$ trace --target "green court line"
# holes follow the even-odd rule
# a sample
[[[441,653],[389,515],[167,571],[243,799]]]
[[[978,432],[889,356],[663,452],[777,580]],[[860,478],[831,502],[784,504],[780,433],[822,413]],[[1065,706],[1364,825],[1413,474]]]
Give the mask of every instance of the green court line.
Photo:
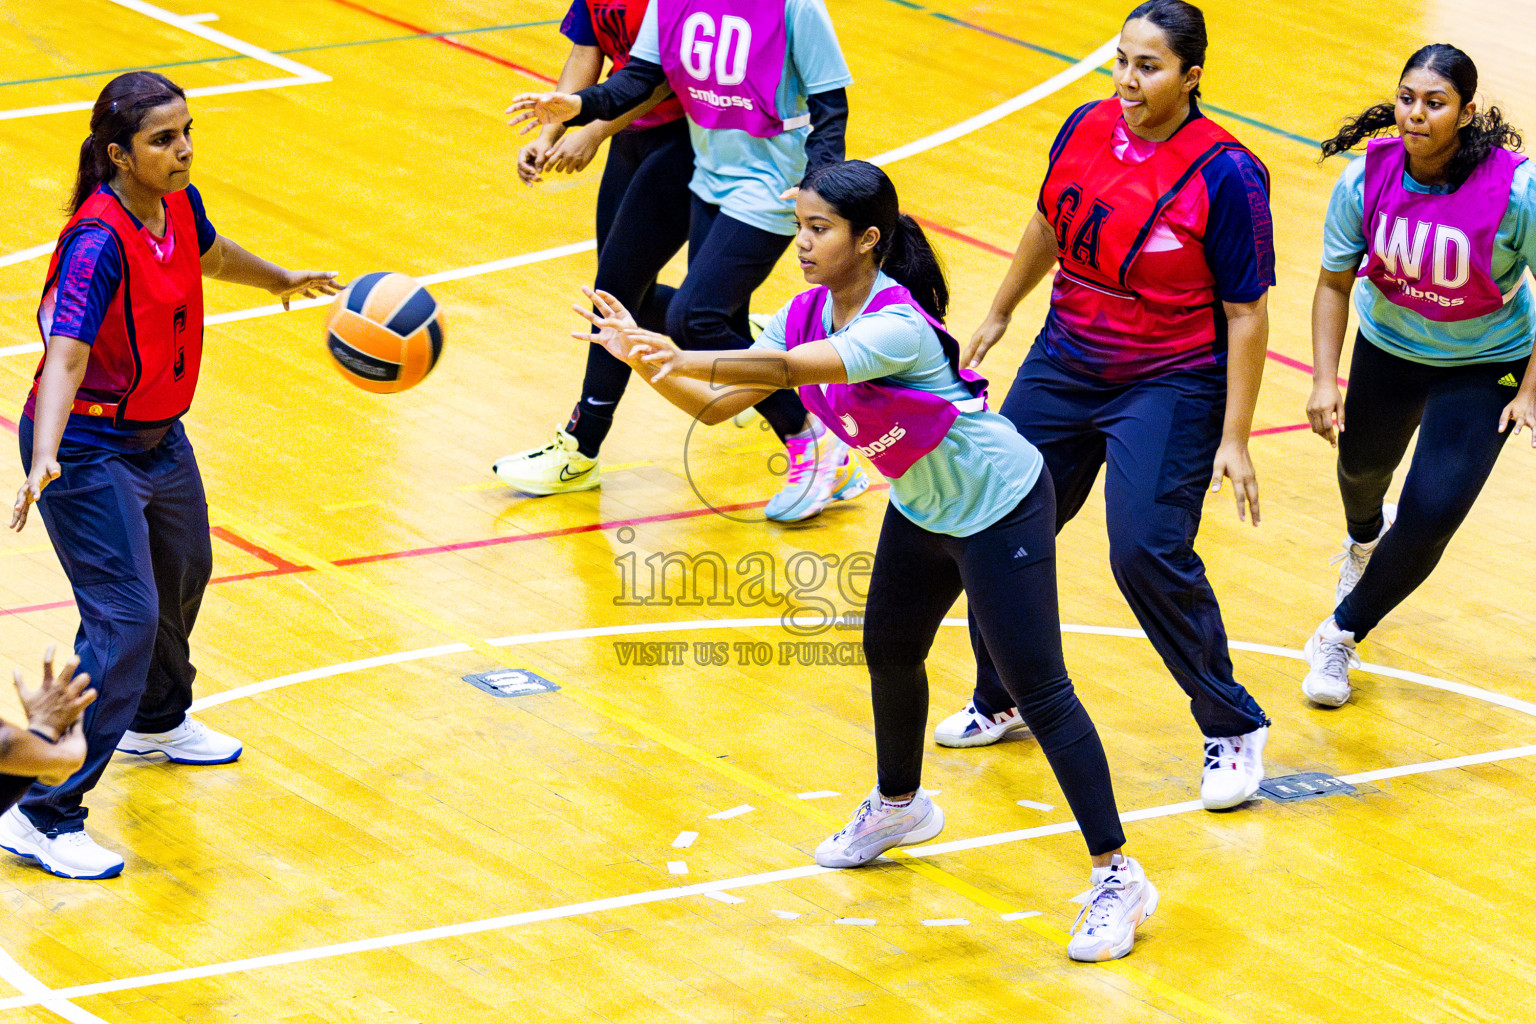
[[[346,48],[395,42],[446,37],[559,25],[559,21],[546,20],[533,22],[488,26],[423,34],[416,34],[316,45],[273,51],[280,55],[289,55],[329,49]],[[253,59],[243,54],[229,54],[220,56],[152,65],[90,71],[22,80],[0,81],[0,87],[44,83],[122,74],[133,71],[157,71],[186,66]]]

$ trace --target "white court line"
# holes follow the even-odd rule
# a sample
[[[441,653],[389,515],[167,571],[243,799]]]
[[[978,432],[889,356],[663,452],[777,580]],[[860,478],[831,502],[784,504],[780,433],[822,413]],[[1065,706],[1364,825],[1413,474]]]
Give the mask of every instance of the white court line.
[[[1019,95],[954,126],[870,158],[870,162],[883,166],[927,151],[965,136],[1035,103],[1085,76],[1104,63],[1114,54],[1118,35],[1074,65]],[[514,257],[510,260],[431,275],[417,279],[426,284],[458,279],[525,264],[517,261],[525,257]],[[52,243],[0,257],[0,267],[37,257],[52,251]],[[595,239],[561,248],[575,252],[595,249]],[[280,305],[246,311],[252,316],[263,316],[283,311]],[[293,304],[294,308],[325,304],[326,300],[302,300]],[[543,260],[568,254],[552,248],[544,251]],[[230,321],[250,317],[224,314]],[[10,354],[5,350],[0,350],[0,355]],[[210,317],[206,322],[217,322]]]
[[[30,988],[7,977],[24,995],[0,1000],[0,1011],[48,1002],[144,988],[450,938],[652,903],[812,877],[833,871],[813,864],[779,871],[623,895],[499,917],[154,974],[47,991]],[[779,625],[779,618],[664,623],[533,634],[488,641],[502,647],[558,640],[629,633]],[[1339,778],[1355,784],[1536,756],[1536,744],[1521,747],[1351,774]],[[907,852],[918,857],[929,857],[1077,831],[1076,821],[911,848]],[[286,684],[376,666],[471,650],[466,645],[458,644],[385,656],[291,675],[240,689],[254,693],[274,683]],[[1456,692],[1536,717],[1536,706],[1484,690],[1382,666],[1364,665],[1362,670]],[[1204,810],[1198,799],[1122,813],[1120,820],[1126,824]],[[1140,630],[1111,627],[1063,625],[1062,632],[1144,639]],[[1232,648],[1301,659],[1300,651],[1229,640]],[[945,626],[967,627],[967,619],[944,619]],[[1004,920],[1036,915],[1036,911],[1004,916]]]
[[[41,1005],[58,1016],[75,1024],[107,1024],[102,1019],[53,994],[47,986],[24,969],[2,949],[0,949],[0,977],[19,991],[25,994],[22,998],[30,999],[28,1005]]]
[[[331,77],[310,67],[208,27],[197,17],[182,16],[139,0],[110,0],[110,2],[174,27],[222,47],[244,55],[269,66],[289,73],[292,77],[186,89],[187,97],[211,96],[268,89],[292,85],[317,84],[332,81]],[[80,101],[0,111],[0,120],[16,119],[92,109],[95,101]]]
[[[595,250],[595,240],[587,240],[466,267],[421,276],[416,279],[426,285],[469,278]],[[281,314],[286,311],[280,302],[267,305],[211,315],[204,318],[205,325],[219,325]],[[32,342],[0,348],[0,357],[41,352],[44,347],[41,342]],[[329,305],[335,301],[335,296],[322,296],[318,298],[293,300],[290,304],[292,311]]]
[[[967,120],[936,133],[870,158],[869,162],[882,166],[922,153],[972,133],[1037,102],[1091,73],[1106,62],[1115,54],[1119,37],[1118,32],[1093,52],[1070,67],[1019,95]]]
[[[0,257],[0,268],[28,261],[32,259],[51,254],[56,246],[56,240],[44,244],[17,251]]]

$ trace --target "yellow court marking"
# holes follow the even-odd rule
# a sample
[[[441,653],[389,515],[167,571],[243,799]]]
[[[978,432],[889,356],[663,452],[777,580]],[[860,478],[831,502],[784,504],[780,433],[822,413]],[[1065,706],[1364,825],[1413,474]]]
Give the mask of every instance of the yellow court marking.
[[[584,689],[564,681],[538,665],[538,673],[561,687],[559,692],[584,707],[632,730],[704,767],[799,815],[836,830],[847,822],[804,801],[788,791],[724,761]],[[469,647],[495,663],[511,669],[527,669],[528,663],[518,664],[508,653],[444,618],[373,585],[346,570],[223,510],[209,512],[251,541],[288,560],[308,567],[391,607]],[[983,907],[1003,915],[1020,909],[899,848],[886,853],[894,862]],[[1119,960],[1096,964],[1150,992],[1205,1018],[1227,1024],[1241,1024],[1235,1018]],[[1028,929],[1064,948],[1070,935],[1035,917],[1021,920]]]

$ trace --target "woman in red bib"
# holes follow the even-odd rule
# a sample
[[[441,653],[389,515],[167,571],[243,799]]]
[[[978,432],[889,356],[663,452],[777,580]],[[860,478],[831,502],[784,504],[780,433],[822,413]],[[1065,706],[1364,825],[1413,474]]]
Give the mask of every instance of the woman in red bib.
[[[202,276],[253,285],[285,299],[338,291],[335,272],[289,271],[260,259],[214,231],[190,182],[192,122],[182,90],[160,74],[134,71],[110,81],[93,107],[90,134],[82,145],[71,212],[50,266],[38,317],[45,348],[20,425],[21,456],[27,478],[17,495],[11,526],[19,531],[35,502],[72,588],[81,619],[74,649],[100,695],[83,717],[87,748],[84,765],[59,786],[36,786],[0,819],[0,846],[64,878],[107,878],[121,873],[123,858],[97,845],[84,831],[84,795],[94,787],[115,750],[163,754],[177,763],[218,764],[236,760],[242,745],[188,718],[193,677],[188,641],[212,567],[207,507],[198,467],[180,420],[192,401],[198,376],[203,332]]]
[[[1050,151],[1050,165],[1037,207],[986,320],[973,337],[967,359],[973,366],[1000,340],[1018,303],[1058,262],[1049,315],[1000,411],[1043,455],[1055,485],[1058,529],[1078,513],[1102,467],[1107,467],[1105,489],[1112,569],[1116,582],[1159,655],[1186,694],[1206,747],[1200,798],[1207,809],[1232,807],[1254,795],[1261,781],[1268,718],[1234,675],[1219,607],[1194,546],[1205,491],[1232,479],[1239,517],[1259,518],[1258,488],[1247,445],[1267,344],[1267,288],[1275,282],[1267,173],[1261,162],[1231,135],[1201,114],[1197,103],[1206,47],[1203,15],[1184,0],[1151,0],[1133,9],[1122,30],[1115,66],[1116,96],[1081,107],[1068,118]],[[997,680],[985,644],[973,628],[980,673],[972,705],[938,725],[935,740],[945,746],[981,746],[1024,724]]]

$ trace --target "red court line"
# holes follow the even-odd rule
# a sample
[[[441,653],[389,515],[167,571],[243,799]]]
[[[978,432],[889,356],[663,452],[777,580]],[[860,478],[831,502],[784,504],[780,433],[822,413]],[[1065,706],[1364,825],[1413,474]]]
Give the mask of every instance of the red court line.
[[[768,502],[764,500],[723,506],[702,508],[588,524],[533,533],[480,539],[337,560],[331,564],[342,567],[406,558],[417,557],[602,531],[764,507]],[[221,531],[220,537],[268,561],[276,560],[274,568],[213,578],[210,585],[314,571],[311,567],[287,562],[227,531]],[[15,615],[68,607],[75,602],[67,600],[0,610],[0,615]],[[889,489],[889,484],[877,484],[869,488],[871,492]],[[210,532],[223,530],[215,526]]]
[[[1250,436],[1261,436],[1309,429],[1311,424],[1305,423],[1297,424],[1264,428],[1251,431]]]
[[[244,551],[279,569],[296,570],[302,567],[286,560],[222,526],[214,526],[209,529],[211,535]]]
[[[995,255],[1008,259],[1012,259],[1014,253],[963,233],[957,230],[927,219],[913,215],[913,219],[925,228],[932,230],[944,235],[961,241]]]
[[[13,434],[19,433],[19,427],[17,423],[4,416],[0,416],[0,427]]]
[[[548,84],[554,85],[557,80],[501,57],[446,36],[435,34],[431,30],[390,16],[350,0],[332,0],[336,3],[417,34],[430,37],[441,43],[480,57]]]

